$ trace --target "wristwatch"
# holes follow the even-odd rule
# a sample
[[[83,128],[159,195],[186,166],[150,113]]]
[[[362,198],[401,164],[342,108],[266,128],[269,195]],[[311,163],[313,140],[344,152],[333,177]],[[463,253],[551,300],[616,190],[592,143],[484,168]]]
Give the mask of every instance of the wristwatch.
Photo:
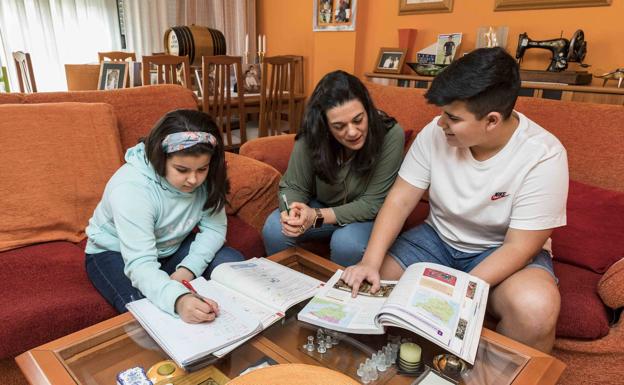
[[[319,228],[323,225],[324,221],[324,218],[320,209],[319,208],[315,208],[316,217],[313,226],[315,228]]]

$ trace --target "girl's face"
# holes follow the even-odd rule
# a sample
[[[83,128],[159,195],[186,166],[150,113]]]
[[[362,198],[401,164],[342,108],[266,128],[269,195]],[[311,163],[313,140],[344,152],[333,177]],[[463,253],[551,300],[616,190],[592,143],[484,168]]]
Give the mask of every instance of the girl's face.
[[[327,110],[326,115],[330,130],[337,141],[347,149],[353,151],[357,151],[363,147],[368,133],[368,117],[365,108],[359,100],[354,99]]]
[[[169,184],[183,192],[192,192],[206,180],[208,174],[211,154],[202,154],[200,155],[174,155],[168,158],[166,162],[165,177]]]

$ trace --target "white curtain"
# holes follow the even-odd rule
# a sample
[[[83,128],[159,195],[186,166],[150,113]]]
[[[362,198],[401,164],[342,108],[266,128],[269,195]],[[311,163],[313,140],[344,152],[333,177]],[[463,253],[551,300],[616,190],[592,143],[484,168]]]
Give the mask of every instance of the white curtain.
[[[38,91],[55,91],[67,89],[63,64],[75,64],[97,62],[97,51],[120,50],[119,24],[117,14],[116,0],[0,0],[0,31],[4,45],[4,56],[9,66],[11,90],[19,90],[12,56],[12,52],[17,51],[29,52],[33,63],[33,69]]]
[[[139,61],[142,56],[164,51],[164,45],[163,40],[165,31],[170,27],[175,25],[175,0],[124,0],[125,27],[126,31],[127,50],[135,52]]]

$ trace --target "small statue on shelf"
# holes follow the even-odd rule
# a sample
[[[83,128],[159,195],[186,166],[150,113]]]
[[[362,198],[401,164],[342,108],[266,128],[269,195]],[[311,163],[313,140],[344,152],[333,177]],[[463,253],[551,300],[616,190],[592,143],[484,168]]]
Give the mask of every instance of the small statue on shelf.
[[[610,80],[615,80],[619,81],[617,87],[620,88],[624,80],[624,68],[618,68],[614,70],[601,75],[594,75],[595,77],[604,79],[603,80],[603,87],[605,86],[609,79]]]

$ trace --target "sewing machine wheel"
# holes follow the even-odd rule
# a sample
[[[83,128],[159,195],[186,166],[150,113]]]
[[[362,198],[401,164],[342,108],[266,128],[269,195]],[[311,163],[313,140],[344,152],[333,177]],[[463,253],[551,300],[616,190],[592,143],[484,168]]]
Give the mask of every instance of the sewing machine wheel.
[[[587,50],[587,44],[584,40],[584,32],[579,29],[573,35],[570,41],[567,57],[568,62],[576,62],[580,63],[584,60]]]

